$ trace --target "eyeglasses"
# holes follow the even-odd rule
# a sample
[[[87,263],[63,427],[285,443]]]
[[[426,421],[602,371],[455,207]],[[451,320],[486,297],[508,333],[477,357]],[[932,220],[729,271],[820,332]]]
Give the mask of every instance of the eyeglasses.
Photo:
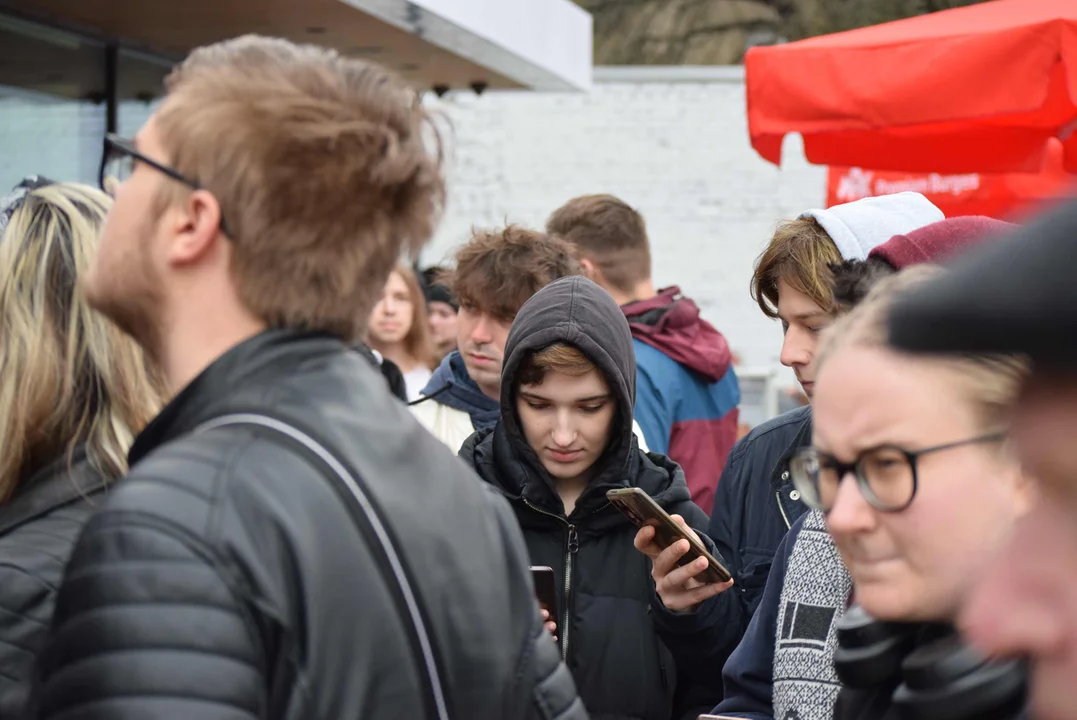
[[[117,187],[131,176],[136,161],[144,164],[189,187],[193,190],[205,190],[198,182],[187,177],[175,169],[154,160],[139,152],[132,142],[109,132],[104,139],[103,154],[99,172],[99,186],[107,195],[114,196]],[[228,234],[222,213],[220,225],[222,232]]]
[[[1003,440],[1006,433],[999,432],[914,451],[910,451],[894,446],[882,446],[862,452],[853,463],[842,463],[831,455],[810,447],[798,451],[791,460],[790,469],[794,484],[806,504],[815,509],[829,512],[835,504],[841,482],[850,472],[855,476],[860,492],[869,504],[880,511],[895,512],[908,508],[915,496],[918,489],[917,460],[925,455],[968,445],[996,442]]]

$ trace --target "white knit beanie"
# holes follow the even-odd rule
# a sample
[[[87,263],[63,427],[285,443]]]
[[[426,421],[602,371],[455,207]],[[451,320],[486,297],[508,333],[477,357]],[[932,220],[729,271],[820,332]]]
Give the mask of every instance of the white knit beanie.
[[[844,260],[865,260],[872,249],[898,234],[904,234],[944,219],[944,214],[922,194],[914,192],[903,192],[894,194],[866,198],[826,209],[813,209],[802,213],[797,219],[814,218],[832,239]]]

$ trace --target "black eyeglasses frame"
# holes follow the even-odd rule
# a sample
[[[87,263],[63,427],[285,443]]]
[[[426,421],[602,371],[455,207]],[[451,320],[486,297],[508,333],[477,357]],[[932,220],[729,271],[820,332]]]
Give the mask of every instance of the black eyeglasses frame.
[[[921,456],[968,445],[1003,441],[1006,436],[1006,432],[996,432],[912,451],[892,445],[885,445],[873,448],[860,454],[853,463],[842,463],[828,453],[822,453],[813,447],[805,447],[795,453],[790,465],[814,455],[817,460],[824,455],[833,469],[838,473],[839,485],[850,472],[856,479],[859,491],[866,501],[877,510],[888,513],[899,512],[909,507],[917,495],[919,483],[917,462]],[[908,463],[912,473],[912,489],[908,500],[900,506],[893,506],[882,503],[871,489],[870,484],[861,466],[867,451],[891,450],[902,454]],[[801,487],[801,495],[809,506],[827,513],[833,508],[823,508],[820,503],[810,502],[806,496],[810,494],[819,497],[817,486],[813,493],[806,493]],[[792,472],[795,486],[800,484],[796,482],[796,473]]]
[[[177,170],[153,159],[140,152],[131,141],[113,133],[107,133],[104,137],[103,150],[98,179],[100,189],[107,194],[112,195],[106,184],[106,170],[111,159],[117,154],[128,156],[187,186],[193,190],[207,190],[200,183],[184,175]],[[224,219],[222,211],[220,222],[220,229],[227,235],[229,234]]]

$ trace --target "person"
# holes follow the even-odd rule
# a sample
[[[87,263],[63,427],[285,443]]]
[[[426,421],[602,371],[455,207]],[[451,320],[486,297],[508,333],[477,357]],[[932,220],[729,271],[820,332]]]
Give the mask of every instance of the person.
[[[609,195],[588,195],[571,199],[547,219],[546,232],[566,239],[575,248],[584,273],[613,296],[628,319],[633,336],[637,369],[635,413],[650,449],[667,455],[683,467],[694,503],[710,510],[721,470],[737,438],[740,392],[727,339],[701,316],[698,307],[675,286],[656,291],[652,280],[651,255],[644,217],[622,200]]]
[[[734,446],[719,481],[707,531],[736,581],[732,591],[714,599],[707,596],[717,590],[717,585],[704,590],[679,571],[667,580],[668,571],[657,573],[664,605],[682,614],[674,618],[656,617],[656,622],[670,624],[672,652],[690,657],[711,680],[708,692],[699,702],[717,705],[724,695],[720,680],[726,661],[740,640],[758,606],[779,544],[787,531],[807,509],[789,477],[788,462],[794,452],[811,441],[810,407],[802,407],[758,425]],[[781,223],[758,260],[752,280],[753,297],[768,317],[780,319],[785,330],[780,362],[794,370],[806,394],[811,395],[814,377],[814,357],[819,333],[831,319],[835,306],[829,266],[843,260],[864,259],[871,249],[899,233],[905,233],[943,219],[940,211],[918,193],[900,193],[803,213],[797,220]],[[675,559],[666,558],[655,567],[672,568]]]
[[[0,718],[19,718],[26,712],[38,654],[45,642],[62,571],[81,528],[101,501],[107,486],[126,470],[126,452],[135,433],[151,418],[161,404],[155,376],[141,349],[102,317],[89,310],[77,287],[93,254],[110,199],[94,188],[72,183],[57,183],[35,176],[22,181],[12,193],[0,200],[0,325],[3,329],[0,361],[0,427],[0,605]]]
[[[422,392],[423,397],[411,406],[419,422],[455,453],[475,431],[492,428],[499,420],[502,367],[506,339],[513,320],[525,301],[541,288],[561,277],[578,274],[581,270],[569,247],[563,240],[510,224],[502,230],[473,232],[471,240],[455,251],[455,269],[446,281],[461,306],[457,321],[459,348],[444,359]]]
[[[692,501],[681,469],[665,456],[640,452],[633,430],[635,368],[631,331],[615,300],[593,282],[578,276],[559,279],[539,291],[523,305],[511,328],[505,348],[501,394],[501,418],[494,428],[476,432],[459,454],[488,483],[510,500],[527,542],[531,565],[553,567],[557,585],[556,632],[564,659],[574,675],[581,696],[592,717],[667,720],[694,674],[691,667],[675,665],[650,619],[654,596],[647,559],[632,549],[635,526],[606,500],[608,490],[639,487],[670,513],[702,533],[707,517]]]
[[[914,292],[940,273],[920,267],[879,283],[863,303],[825,332],[817,368],[812,447],[800,451],[792,464],[795,481],[807,503],[825,516],[825,525],[853,582],[852,591],[859,606],[874,620],[918,626],[916,645],[939,638],[939,624],[951,625],[985,566],[1032,504],[1034,491],[1004,440],[1009,411],[1027,371],[1027,362],[1008,355],[909,355],[887,346],[886,318],[893,301],[902,291]],[[894,692],[902,679],[900,671],[866,693],[842,690],[834,718],[897,718]],[[799,618],[789,633],[779,632],[776,656],[797,651],[789,649],[798,640]],[[825,717],[798,709],[798,718]],[[827,590],[815,585],[815,601]],[[794,551],[788,563],[804,562]],[[783,610],[800,618],[800,608]],[[824,641],[834,643],[833,631]]]
[[[326,48],[249,35],[197,48],[166,78],[167,96],[131,142],[108,135],[102,173],[117,195],[83,286],[89,303],[134,337],[160,365],[173,398],[131,445],[129,473],[82,531],[60,588],[50,640],[40,662],[40,718],[345,718],[586,717],[569,675],[545,631],[527,571],[526,549],[509,507],[422,429],[351,344],[363,335],[373,302],[402,252],[415,252],[430,237],[445,191],[435,126],[405,80],[374,63],[345,58]]]
[[[985,653],[998,658],[1025,657],[1031,660],[1030,715],[1040,720],[1075,720],[1077,714],[1077,614],[1073,600],[1077,592],[1077,520],[1077,455],[1071,447],[1077,428],[1077,312],[1077,288],[1071,280],[1077,267],[1077,203],[1070,201],[1055,211],[1032,222],[956,263],[946,278],[935,281],[896,302],[890,318],[891,343],[905,350],[920,353],[1022,353],[1032,359],[1032,374],[1020,391],[1012,412],[1010,441],[1036,486],[1039,498],[999,554],[982,553],[988,561],[971,595],[965,600],[960,625],[969,641]]]
[[[431,336],[439,362],[457,348],[457,319],[459,308],[456,300],[449,289],[441,280],[448,272],[443,268],[434,266],[424,270],[421,275],[426,301]]]
[[[379,299],[370,314],[367,344],[384,358],[392,362],[400,371],[405,382],[407,399],[411,401],[419,398],[420,392],[428,383],[436,364],[425,309],[425,300],[414,271],[404,263],[399,263],[390,274]]]
[[[774,570],[769,574],[761,600],[742,640],[723,668],[724,700],[714,711],[738,717],[783,717],[791,712],[804,717],[830,717],[838,691],[833,659],[833,635],[847,603],[851,581],[820,513],[808,513],[795,522],[775,552]],[[854,309],[877,283],[910,265],[945,260],[979,243],[987,242],[993,234],[1013,225],[988,218],[950,218],[895,237],[871,250],[866,260],[845,261],[832,266],[833,317],[839,317]],[[811,626],[812,638],[778,637],[776,627],[783,627],[792,609],[803,603],[810,604],[816,613],[829,612],[824,621]],[[803,497],[803,488],[795,489]]]

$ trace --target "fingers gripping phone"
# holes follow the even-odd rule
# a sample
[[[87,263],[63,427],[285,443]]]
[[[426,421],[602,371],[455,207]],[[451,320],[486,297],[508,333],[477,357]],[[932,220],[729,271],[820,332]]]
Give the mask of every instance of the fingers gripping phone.
[[[540,566],[531,566],[531,570],[536,597],[541,609],[547,610],[551,620],[557,622],[557,596],[554,570],[550,567]]]
[[[689,550],[677,561],[680,566],[688,565],[700,557],[707,558],[709,567],[697,575],[696,579],[705,583],[725,583],[733,577],[706,548],[703,544],[681,526],[646,493],[638,488],[628,488],[607,491],[607,499],[632,521],[637,527],[652,526],[655,530],[655,543],[665,549],[682,539],[687,540],[690,545]]]

